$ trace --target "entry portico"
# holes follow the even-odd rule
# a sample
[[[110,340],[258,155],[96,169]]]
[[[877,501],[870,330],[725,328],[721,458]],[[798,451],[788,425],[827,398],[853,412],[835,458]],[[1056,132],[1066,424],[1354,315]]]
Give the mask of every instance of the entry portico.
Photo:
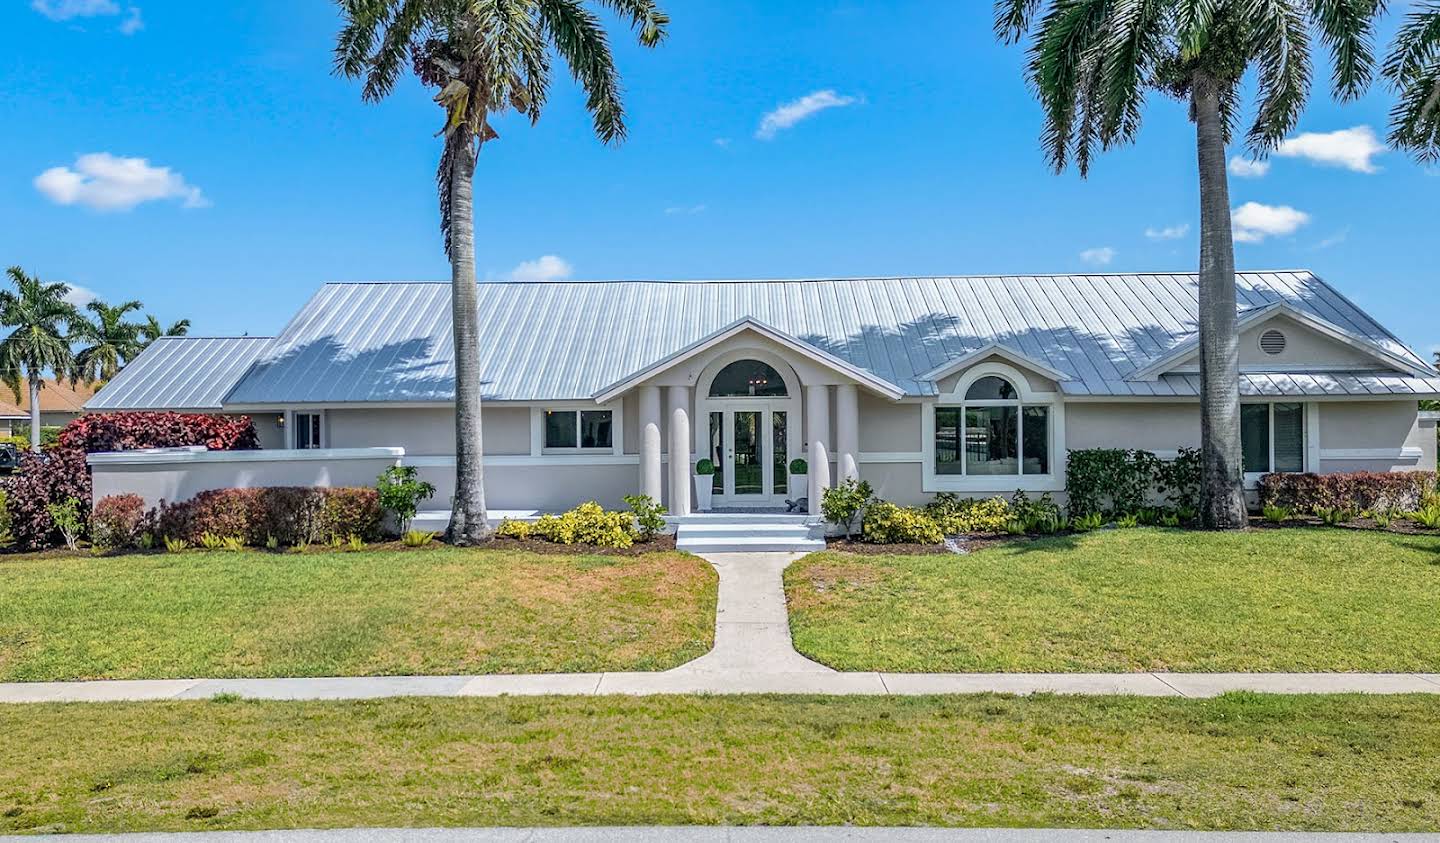
[[[771,508],[800,497],[807,497],[811,514],[818,514],[820,497],[833,481],[859,477],[859,391],[863,389],[884,400],[897,401],[905,396],[901,387],[859,369],[836,356],[747,316],[593,394],[598,405],[635,395],[640,432],[640,486],[642,493],[665,502],[672,515],[685,516],[692,511],[690,476],[695,461],[708,457],[716,467],[712,488],[715,507]],[[803,455],[809,465],[805,491],[789,488],[789,464]],[[661,452],[660,390],[665,391],[669,433],[668,455]],[[661,483],[661,463],[669,457],[668,496]]]

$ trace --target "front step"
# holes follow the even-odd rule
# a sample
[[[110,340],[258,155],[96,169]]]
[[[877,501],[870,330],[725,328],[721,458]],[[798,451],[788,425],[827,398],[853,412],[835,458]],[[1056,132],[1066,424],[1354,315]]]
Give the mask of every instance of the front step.
[[[802,516],[783,519],[737,515],[730,517],[714,515],[702,519],[690,518],[681,520],[677,527],[676,548],[693,553],[782,552],[806,553],[825,549],[824,524],[817,519]]]

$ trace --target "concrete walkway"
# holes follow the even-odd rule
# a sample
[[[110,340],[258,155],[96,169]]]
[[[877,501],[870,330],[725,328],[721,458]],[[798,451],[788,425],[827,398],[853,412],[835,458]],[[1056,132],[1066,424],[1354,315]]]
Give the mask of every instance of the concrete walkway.
[[[903,695],[996,693],[1209,697],[1236,690],[1291,694],[1323,693],[1440,694],[1440,674],[1234,674],[1165,673],[1091,674],[915,674],[835,671],[797,654],[791,641],[783,587],[783,571],[800,554],[750,553],[706,556],[720,574],[715,646],[709,654],[670,671],[516,675],[243,679],[129,680],[45,683],[0,683],[0,703],[137,701],[207,699],[222,693],[257,699],[360,699],[405,696],[425,696],[731,694]]]
[[[1440,840],[1440,834],[1385,834],[1225,832],[1055,829],[971,829],[848,827],[697,827],[661,827],[386,829],[283,830],[246,832],[204,832],[34,836],[3,839],[62,840],[72,843],[325,843],[609,843],[619,841],[698,843],[815,843],[834,840],[909,843],[1175,843],[1285,843],[1303,841],[1374,843],[1399,840]]]

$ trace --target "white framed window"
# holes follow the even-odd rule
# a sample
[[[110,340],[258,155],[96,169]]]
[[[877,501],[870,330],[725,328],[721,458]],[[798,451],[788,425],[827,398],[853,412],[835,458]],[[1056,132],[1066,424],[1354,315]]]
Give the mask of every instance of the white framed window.
[[[319,449],[323,447],[323,414],[319,412],[295,412],[292,417],[292,441],[294,449]]]
[[[547,409],[542,412],[542,448],[544,453],[591,452],[613,452],[615,445],[615,413],[609,409]]]
[[[1063,406],[1056,393],[1033,391],[1022,373],[1006,364],[992,362],[978,365],[957,380],[951,392],[941,395],[922,411],[923,487],[925,491],[1058,491],[1063,485],[1064,421]]]
[[[1299,473],[1306,470],[1307,444],[1309,440],[1306,405],[1299,402],[1270,402],[1266,403],[1242,403],[1241,408],[1242,469],[1249,479],[1267,473]]]

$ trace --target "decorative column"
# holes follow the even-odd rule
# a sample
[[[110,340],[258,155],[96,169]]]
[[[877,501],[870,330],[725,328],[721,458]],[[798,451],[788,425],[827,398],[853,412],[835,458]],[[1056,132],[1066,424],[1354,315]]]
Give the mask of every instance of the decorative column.
[[[690,388],[685,386],[670,386],[668,390],[670,413],[669,446],[670,466],[670,499],[668,507],[669,513],[674,516],[685,516],[691,514],[691,467]]]
[[[810,385],[805,387],[805,408],[807,437],[809,441],[809,461],[808,488],[809,510],[811,514],[820,514],[822,493],[831,487],[829,463],[830,446],[829,387],[824,385]]]
[[[662,501],[662,467],[661,402],[660,387],[647,385],[638,389],[638,418],[640,429],[640,492],[658,502]]]
[[[859,449],[859,430],[858,388],[852,384],[843,384],[836,387],[836,435],[837,479],[840,483],[850,479],[859,479],[858,459]]]

